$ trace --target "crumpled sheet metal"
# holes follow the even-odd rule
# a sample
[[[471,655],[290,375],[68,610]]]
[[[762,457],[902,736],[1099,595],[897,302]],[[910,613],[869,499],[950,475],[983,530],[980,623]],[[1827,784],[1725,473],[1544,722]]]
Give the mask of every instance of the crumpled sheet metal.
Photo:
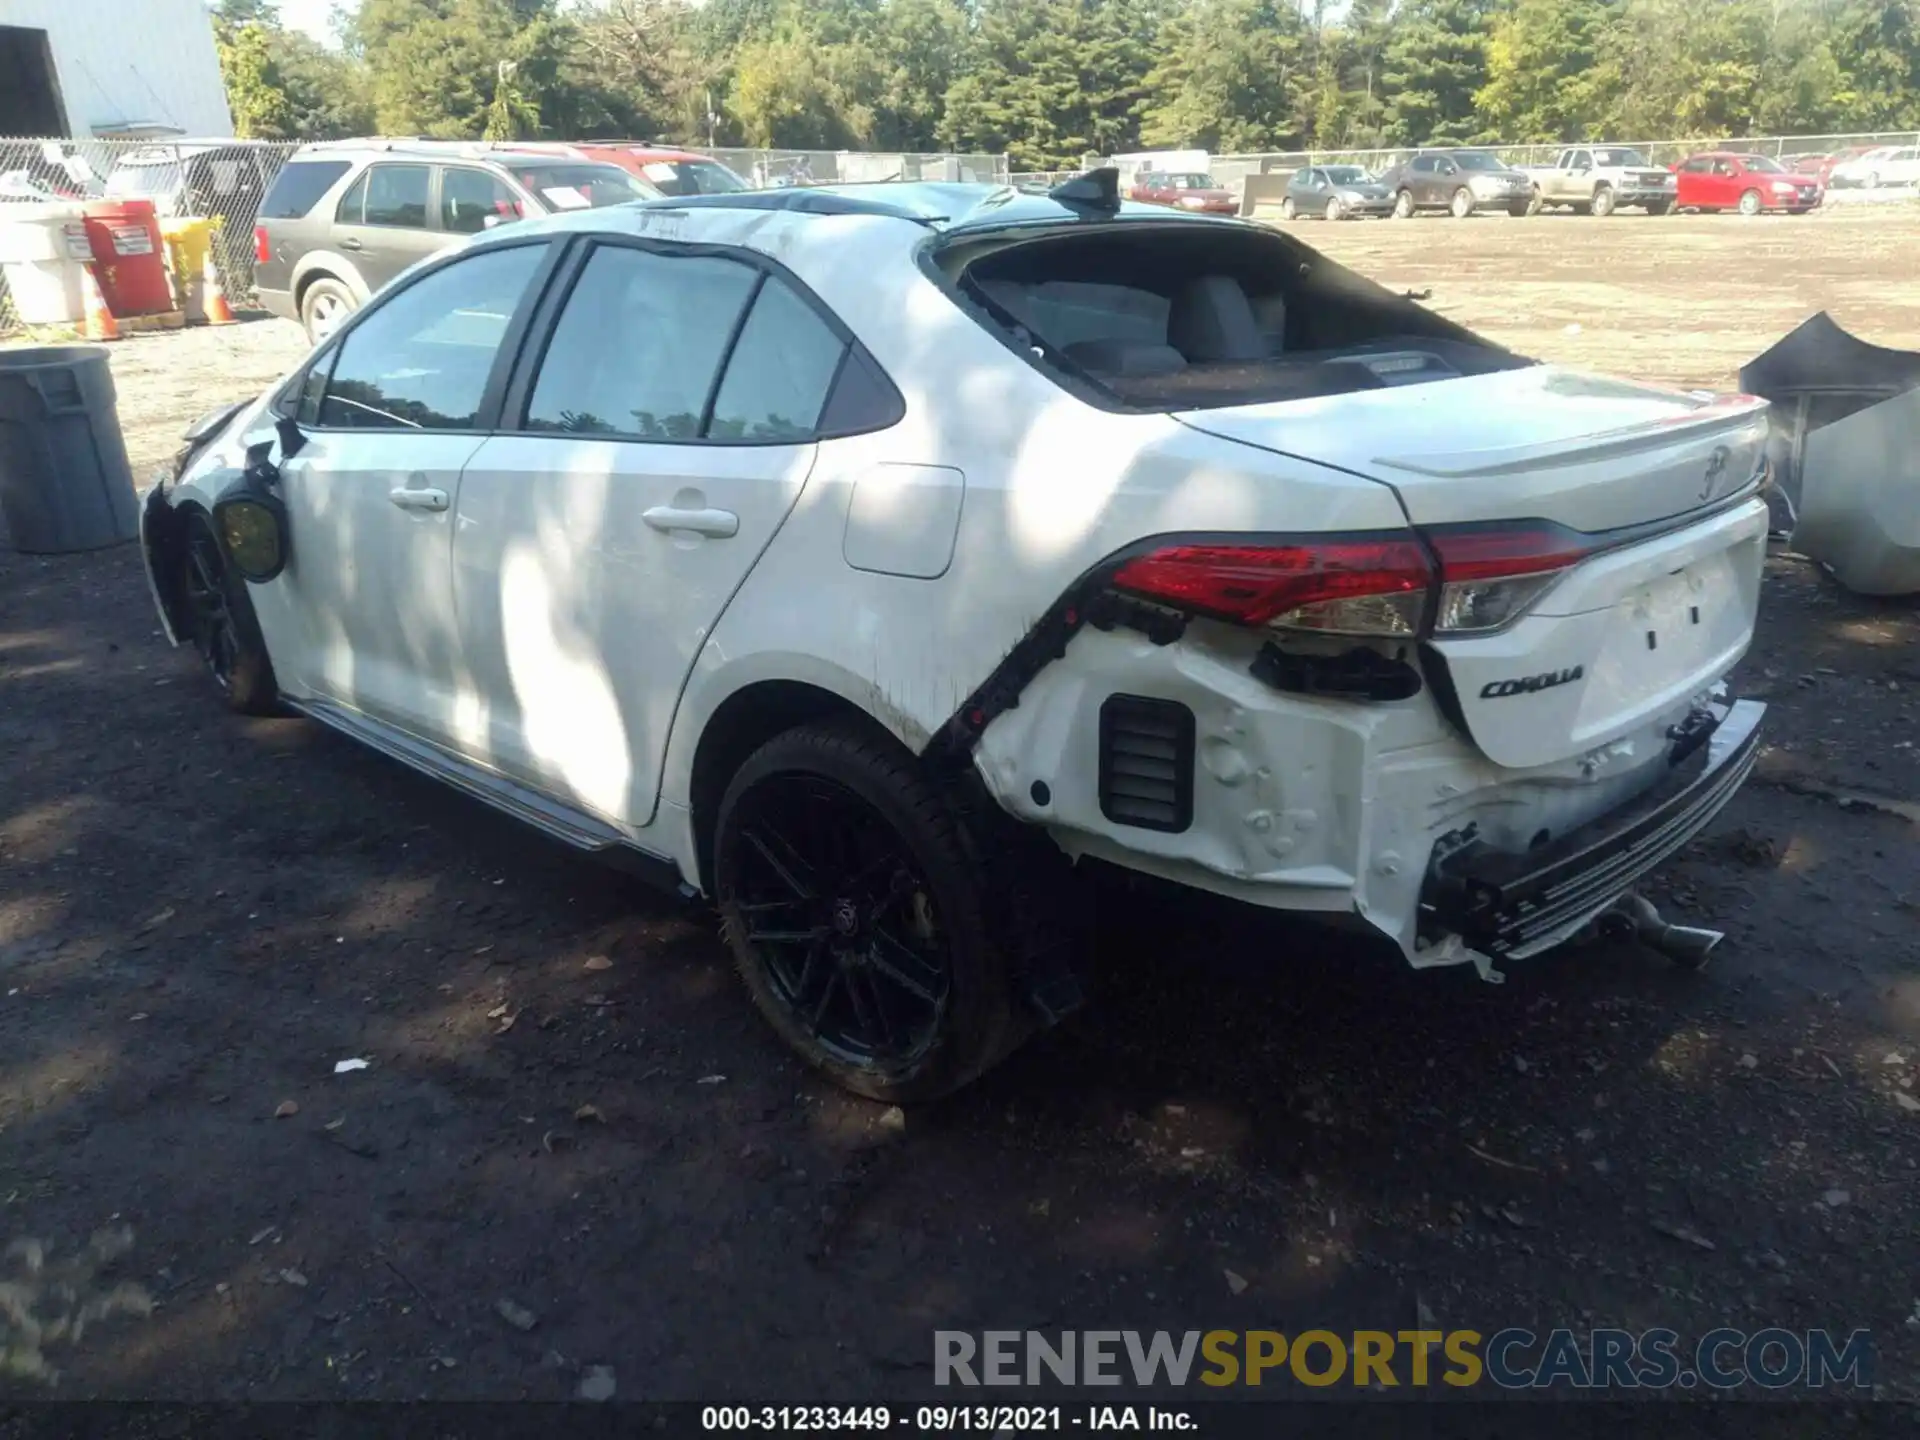
[[[1877,346],[1852,336],[1822,311],[1741,369],[1741,389],[1773,402],[1769,456],[1793,549],[1827,566],[1843,586],[1858,593],[1883,596],[1920,593],[1920,354]]]

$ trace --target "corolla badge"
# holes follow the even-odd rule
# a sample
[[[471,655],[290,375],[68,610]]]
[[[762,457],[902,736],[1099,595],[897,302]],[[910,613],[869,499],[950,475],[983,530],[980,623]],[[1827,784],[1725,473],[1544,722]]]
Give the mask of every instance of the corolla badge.
[[[1584,677],[1584,666],[1577,665],[1546,673],[1489,682],[1479,692],[1480,698],[1491,699],[1530,694],[1571,683]]]

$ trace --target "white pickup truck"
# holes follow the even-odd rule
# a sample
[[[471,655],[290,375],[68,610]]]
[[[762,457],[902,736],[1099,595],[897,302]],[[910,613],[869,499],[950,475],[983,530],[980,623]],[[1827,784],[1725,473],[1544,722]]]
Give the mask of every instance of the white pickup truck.
[[[1563,149],[1552,167],[1522,168],[1535,185],[1528,212],[1533,215],[1548,206],[1565,206],[1577,212],[1603,217],[1622,206],[1640,206],[1650,215],[1666,215],[1675,204],[1676,177],[1634,149],[1602,146],[1580,146]]]

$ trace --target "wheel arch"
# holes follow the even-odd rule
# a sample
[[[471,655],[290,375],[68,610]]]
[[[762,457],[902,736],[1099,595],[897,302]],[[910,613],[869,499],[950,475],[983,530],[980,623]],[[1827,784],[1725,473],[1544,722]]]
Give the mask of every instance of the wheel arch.
[[[323,279],[330,279],[347,287],[362,305],[370,298],[370,291],[354,266],[343,255],[329,251],[314,251],[303,257],[296,267],[291,284],[293,300],[297,312],[312,284]]]
[[[771,677],[750,680],[721,699],[700,727],[687,770],[684,793],[690,813],[693,847],[693,883],[704,892],[711,892],[714,834],[720,802],[730,781],[750,755],[776,736],[808,724],[840,721],[898,744],[907,756],[916,752],[903,735],[837,688],[801,679]]]

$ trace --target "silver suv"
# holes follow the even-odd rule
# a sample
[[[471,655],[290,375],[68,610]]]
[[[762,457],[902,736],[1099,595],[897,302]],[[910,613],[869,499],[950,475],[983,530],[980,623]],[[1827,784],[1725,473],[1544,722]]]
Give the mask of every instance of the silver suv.
[[[277,174],[260,208],[254,233],[256,293],[267,311],[302,323],[313,343],[324,339],[375,292],[418,260],[458,243],[468,236],[529,216],[659,197],[659,192],[617,166],[500,145],[420,140],[355,140],[301,146]]]

